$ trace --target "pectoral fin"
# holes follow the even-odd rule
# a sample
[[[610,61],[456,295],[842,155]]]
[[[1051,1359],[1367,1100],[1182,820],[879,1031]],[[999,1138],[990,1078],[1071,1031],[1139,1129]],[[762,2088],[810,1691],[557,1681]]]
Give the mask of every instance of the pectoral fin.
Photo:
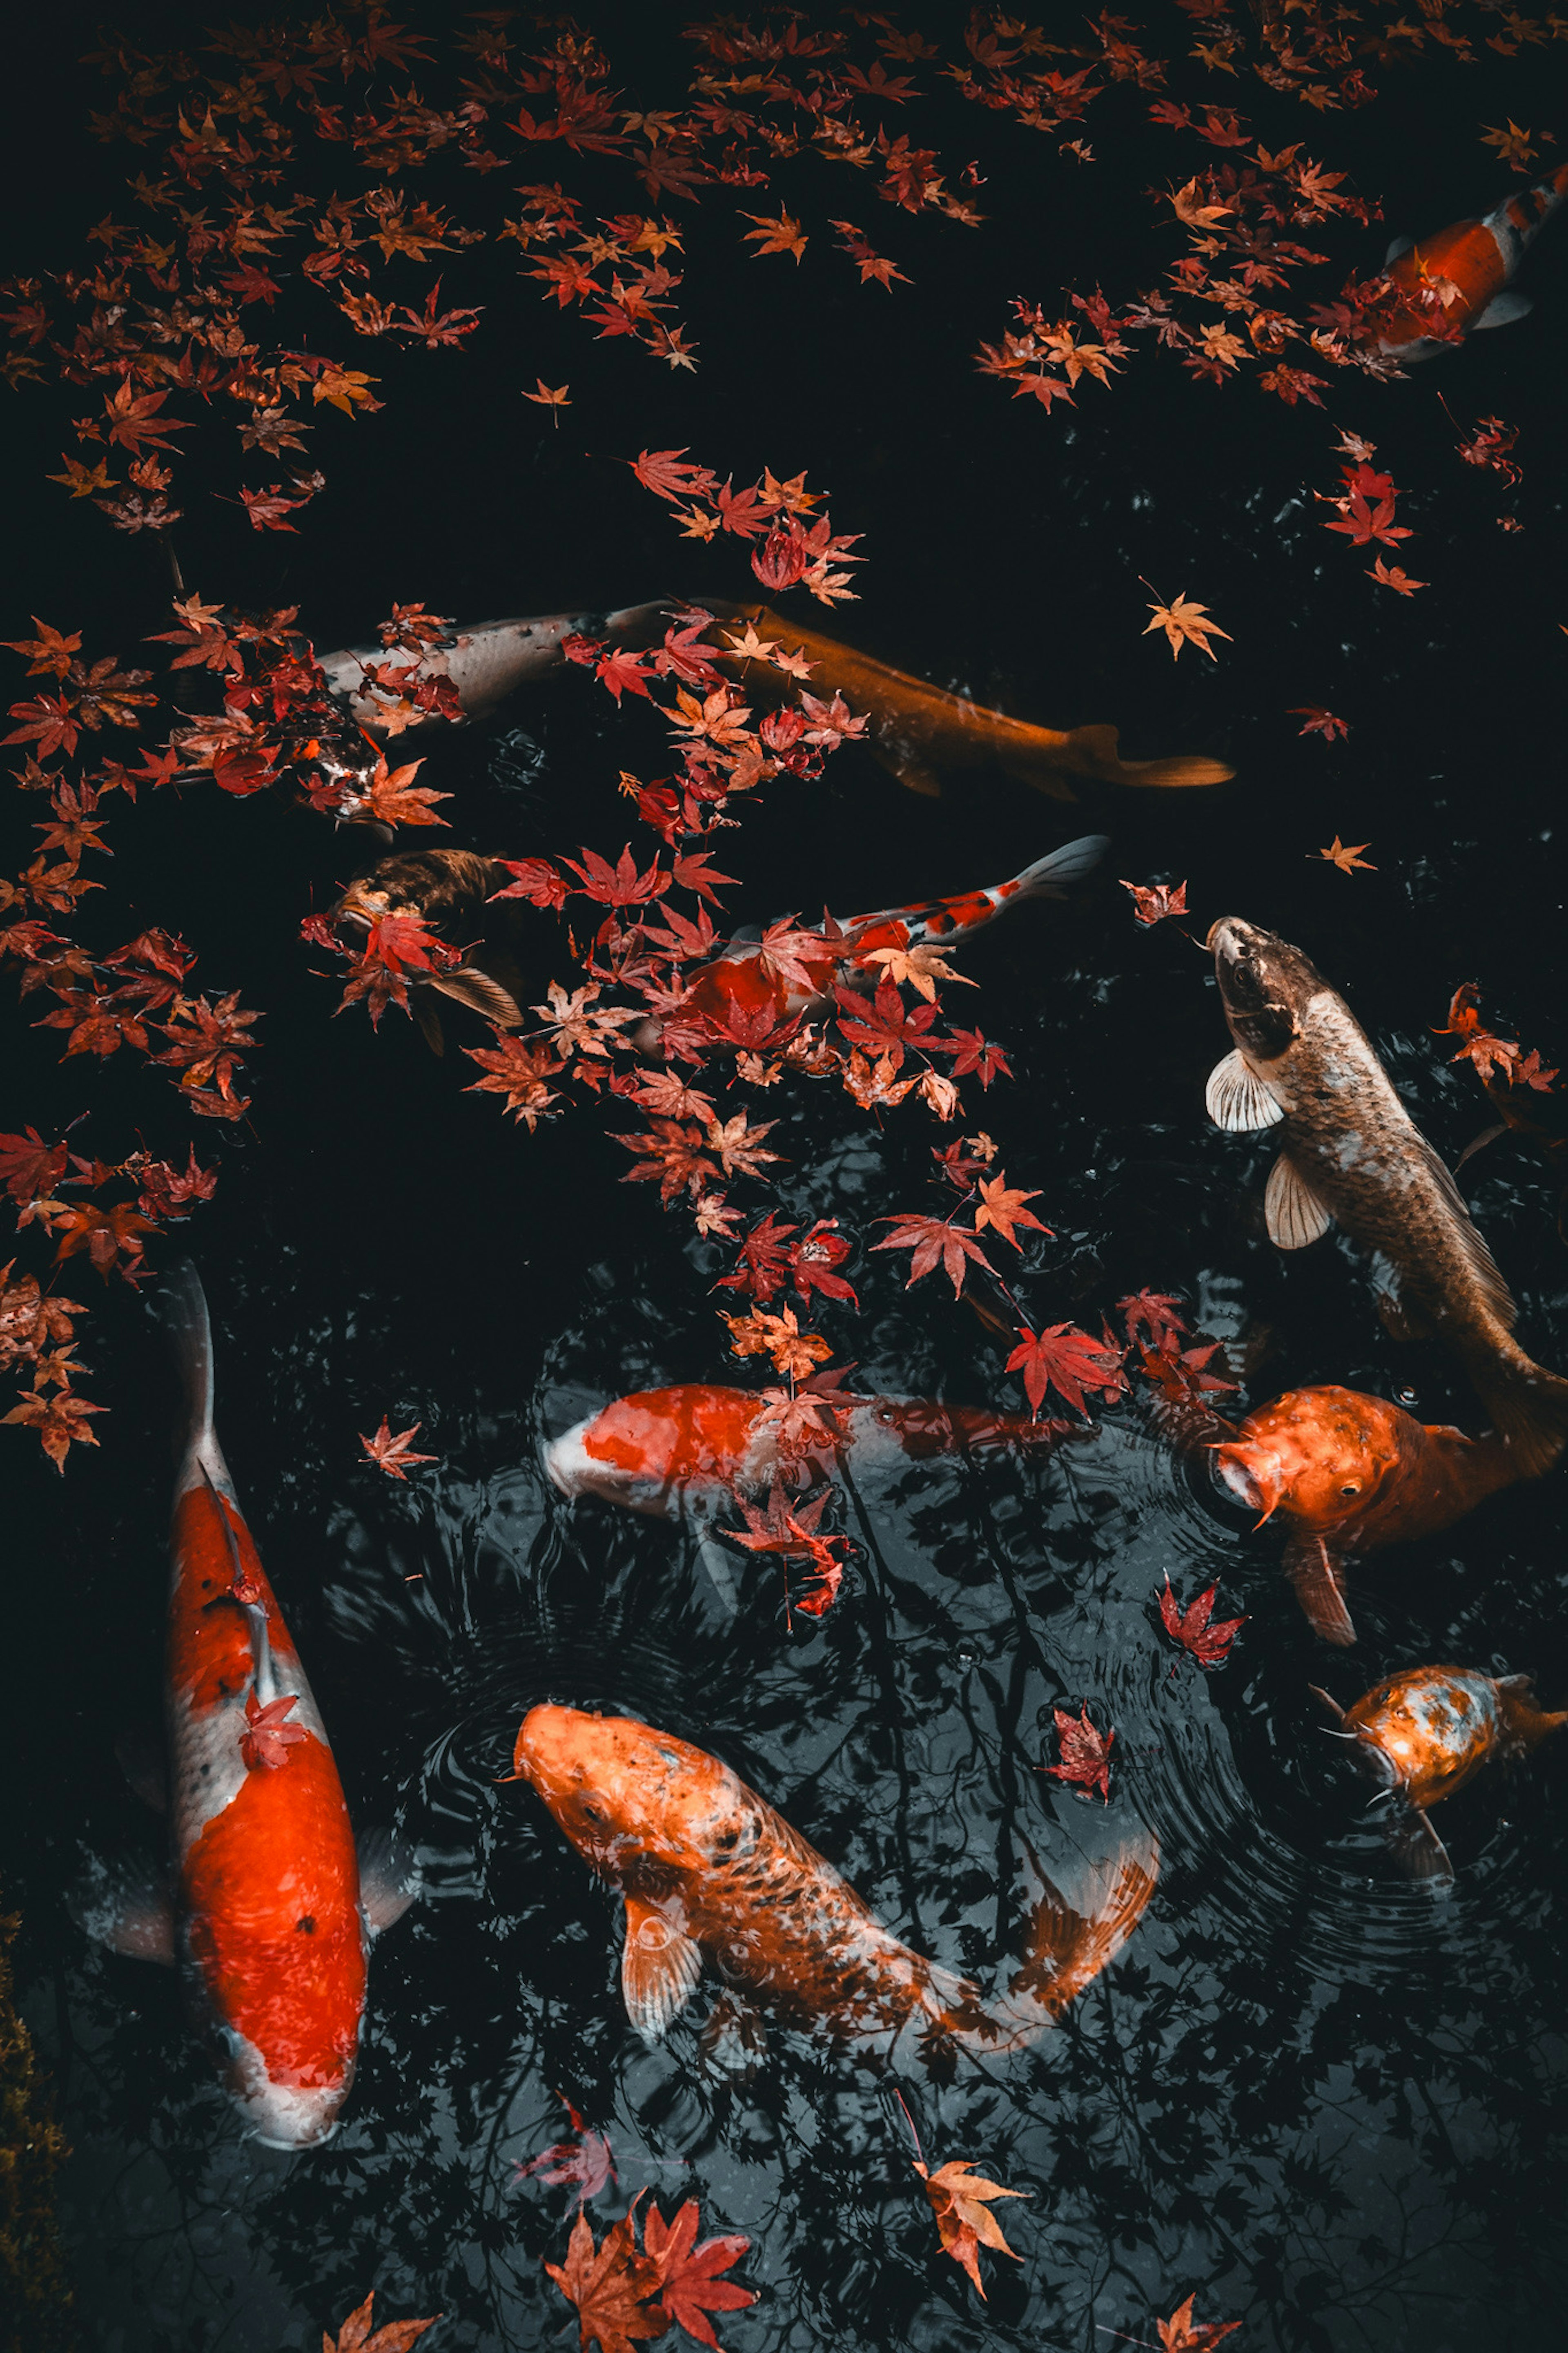
[[[651,1908],[629,1896],[626,1900],[626,1939],[622,1968],[622,1987],[628,2016],[634,2028],[647,2042],[658,2042],[686,2006],[700,1977],[700,1948]]]
[[[1335,1561],[1320,1537],[1288,1548],[1285,1567],[1315,1633],[1341,1647],[1352,1645],[1358,1639],[1346,1605],[1339,1562]]]
[[[1282,1154],[1269,1175],[1265,1196],[1266,1222],[1269,1239],[1283,1250],[1305,1248],[1321,1237],[1332,1222],[1332,1216],[1287,1155]]]
[[[1506,325],[1528,314],[1533,307],[1532,299],[1527,295],[1505,290],[1493,298],[1472,324],[1471,332]]]
[[[1248,1067],[1238,1047],[1226,1055],[1212,1071],[1205,1088],[1205,1105],[1212,1121],[1222,1129],[1231,1132],[1260,1131],[1283,1121],[1285,1111],[1261,1080]]]
[[[476,965],[461,965],[451,971],[431,974],[430,986],[442,994],[467,1005],[502,1029],[521,1027],[523,1013],[509,991]]]
[[[425,990],[416,990],[412,998],[412,1008],[422,1034],[428,1047],[438,1057],[444,1057],[445,1048],[444,1031],[438,1010],[429,995]]]
[[[1379,1293],[1376,1304],[1379,1314],[1391,1336],[1401,1343],[1432,1338],[1435,1326],[1424,1311],[1415,1303],[1389,1291]]]
[[[1451,1886],[1455,1873],[1448,1852],[1423,1810],[1406,1803],[1397,1803],[1388,1831],[1390,1850],[1400,1871],[1412,1881],[1427,1884],[1439,1894]]]
[[[420,1892],[418,1867],[412,1851],[395,1832],[378,1828],[361,1834],[358,1842],[360,1907],[368,1933],[374,1937],[390,1929],[416,1899]]]
[[[869,746],[879,765],[898,781],[915,793],[927,797],[940,797],[942,791],[941,778],[931,766],[893,742],[873,738]]]
[[[173,1966],[175,1957],[174,1910],[165,1873],[151,1864],[129,1861],[112,1866],[92,1857],[70,1892],[67,1905],[77,1925],[98,1941],[126,1956]]]
[[[1414,241],[1410,235],[1396,236],[1390,242],[1384,257],[1384,268],[1405,252],[1411,250]]]

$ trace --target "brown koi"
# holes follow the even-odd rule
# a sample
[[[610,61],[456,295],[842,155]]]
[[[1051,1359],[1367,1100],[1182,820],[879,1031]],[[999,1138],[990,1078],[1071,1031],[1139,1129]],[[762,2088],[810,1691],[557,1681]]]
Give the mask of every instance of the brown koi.
[[[1298,947],[1238,918],[1223,918],[1207,935],[1235,1048],[1210,1074],[1205,1102],[1215,1123],[1233,1133],[1279,1125],[1282,1150],[1268,1180],[1264,1204],[1269,1237],[1280,1249],[1298,1250],[1317,1240],[1335,1219],[1373,1256],[1381,1314],[1395,1336],[1416,1336],[1434,1326],[1458,1354],[1493,1422],[1516,1455],[1521,1475],[1538,1475],[1555,1462],[1568,1437],[1568,1381],[1533,1363],[1512,1337],[1516,1305],[1444,1162],[1418,1132],[1350,1008]]]
[[[1105,1968],[1131,1933],[1154,1891],[1159,1852],[1146,1834],[1098,1871],[1084,1909],[1047,1890],[1032,1914],[1026,1955],[1000,1999],[987,2007],[978,1987],[923,1957],[886,1928],[837,1871],[728,1767],[698,1747],[642,1723],[548,1704],[531,1710],[517,1733],[513,1778],[529,1779],[572,1844],[626,1902],[622,1987],[629,2018],[645,2040],[657,2041],[689,2003],[706,1960],[721,1978],[795,2023],[878,2054],[909,2060],[957,2049],[975,2056],[1009,2053],[1029,2046]]]
[[[1527,1674],[1494,1679],[1476,1671],[1446,1665],[1406,1670],[1380,1683],[1343,1712],[1326,1692],[1312,1686],[1343,1733],[1356,1743],[1355,1757],[1396,1801],[1391,1842],[1401,1866],[1414,1878],[1447,1883],[1454,1877],[1450,1858],[1425,1815],[1427,1809],[1451,1795],[1494,1759],[1504,1760],[1524,1754],[1568,1722],[1568,1712],[1550,1713],[1536,1707]]]
[[[470,852],[447,848],[390,856],[348,887],[329,913],[328,922],[366,930],[387,914],[413,915],[431,930],[460,935],[450,943],[466,950],[465,962],[454,967],[406,974],[412,1008],[427,1041],[437,1054],[444,1052],[444,1038],[430,991],[464,1004],[503,1030],[521,1027],[525,1017],[520,1000],[522,980],[500,935],[475,943],[475,931],[504,934],[511,910],[493,914],[486,906],[507,881],[507,871],[501,862]]]

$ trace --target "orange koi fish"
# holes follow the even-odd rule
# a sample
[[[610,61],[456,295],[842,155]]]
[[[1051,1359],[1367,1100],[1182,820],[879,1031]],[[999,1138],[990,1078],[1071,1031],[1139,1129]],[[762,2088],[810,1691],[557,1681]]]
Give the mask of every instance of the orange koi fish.
[[[1568,195],[1568,164],[1544,181],[1510,195],[1485,216],[1462,219],[1418,244],[1405,237],[1389,246],[1384,278],[1408,297],[1416,297],[1436,283],[1445,301],[1444,320],[1462,334],[1501,326],[1527,314],[1532,306],[1530,297],[1506,291],[1532,240]],[[1451,346],[1451,338],[1430,333],[1434,314],[1417,300],[1408,300],[1381,329],[1379,350],[1405,363],[1428,358]]]
[[[1064,732],[1025,723],[931,685],[757,605],[710,599],[700,608],[717,619],[752,624],[760,633],[803,651],[813,667],[812,691],[822,697],[842,692],[856,712],[869,716],[868,747],[882,766],[913,791],[937,796],[943,769],[996,765],[1057,799],[1073,800],[1068,774],[1128,786],[1187,788],[1226,781],[1235,772],[1221,761],[1194,755],[1136,762],[1121,760],[1115,726],[1091,725]],[[661,645],[673,608],[661,601],[613,612],[491,621],[463,628],[423,655],[424,672],[451,678],[466,719],[486,718],[514,692],[563,668],[563,641],[576,635],[638,650]],[[413,654],[369,647],[341,649],[320,658],[330,688],[372,736],[422,732],[451,723],[363,683],[371,670],[413,665]],[[726,653],[718,664],[741,681],[754,703],[777,702],[790,691],[789,681],[769,662]]]
[[[165,1295],[187,1386],[188,1430],[174,1491],[166,1680],[174,1887],[127,1893],[102,1884],[80,1907],[82,1925],[123,1952],[180,1965],[224,2055],[226,2085],[252,2132],[268,2146],[300,2149],[330,2137],[352,2084],[365,2000],[367,1944],[413,1901],[384,1856],[363,1873],[337,1768],[314,1698],[243,1514],[213,1426],[212,1341],[203,1288],[189,1263],[173,1274]]]
[[[1011,907],[1029,899],[1061,898],[1062,886],[1091,871],[1110,846],[1108,837],[1093,835],[1071,842],[1001,883],[947,898],[831,922],[818,934],[791,931],[788,958],[772,959],[765,941],[737,936],[721,955],[699,969],[668,1018],[676,1022],[701,1018],[727,1030],[736,1012],[773,1028],[826,1003],[837,979],[876,986],[878,951],[958,947]],[[648,1051],[662,1031],[661,1025],[647,1023],[638,1031],[638,1045]]]
[[[1278,1511],[1289,1525],[1286,1569],[1315,1631],[1342,1646],[1357,1639],[1345,1600],[1342,1571],[1346,1557],[1439,1532],[1459,1520],[1485,1497],[1525,1475],[1517,1454],[1497,1435],[1473,1440],[1450,1426],[1426,1426],[1386,1400],[1332,1385],[1286,1393],[1247,1418],[1234,1436],[1214,1449],[1215,1469],[1226,1487],[1267,1520]]]
[[[517,1733],[513,1777],[529,1780],[576,1851],[626,1901],[622,1992],[633,2028],[656,2042],[687,2006],[706,1961],[722,1978],[795,2024],[904,2062],[957,2049],[976,2056],[1014,2052],[1032,2043],[1116,1955],[1147,1905],[1155,1886],[1159,1850],[1146,1833],[1094,1873],[1092,1893],[1075,1905],[1047,1889],[1032,1915],[1026,1956],[1000,1999],[987,2007],[977,1986],[927,1960],[888,1930],[828,1862],[716,1757],[642,1723],[548,1704],[531,1709]]]
[[[626,1396],[584,1419],[543,1448],[543,1462],[553,1483],[569,1498],[591,1493],[631,1510],[665,1518],[700,1517],[719,1510],[735,1494],[764,1492],[782,1465],[777,1413],[754,1392],[716,1385],[694,1384]],[[813,1459],[829,1465],[852,1454],[858,1469],[879,1460],[930,1460],[939,1455],[996,1448],[1048,1449],[1061,1437],[1061,1425],[928,1401],[845,1396],[821,1399],[822,1440],[809,1450]]]
[[[1532,1702],[1531,1676],[1516,1675],[1494,1679],[1473,1670],[1444,1665],[1406,1670],[1379,1683],[1344,1712],[1325,1691],[1311,1686],[1346,1736],[1354,1741],[1356,1759],[1396,1802],[1391,1841],[1401,1866],[1413,1878],[1446,1883],[1453,1879],[1453,1867],[1445,1847],[1426,1819],[1426,1810],[1468,1782],[1488,1762],[1523,1755],[1568,1722],[1568,1713],[1544,1713]]]

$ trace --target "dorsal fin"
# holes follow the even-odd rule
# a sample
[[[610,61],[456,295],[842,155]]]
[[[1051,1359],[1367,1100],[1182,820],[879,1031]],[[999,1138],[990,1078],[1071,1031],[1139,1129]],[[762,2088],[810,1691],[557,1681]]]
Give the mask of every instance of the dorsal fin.
[[[1511,1331],[1518,1318],[1517,1304],[1485,1241],[1472,1221],[1469,1211],[1447,1165],[1425,1137],[1417,1137],[1427,1169],[1445,1202],[1454,1214],[1465,1255],[1487,1303],[1505,1329]]]

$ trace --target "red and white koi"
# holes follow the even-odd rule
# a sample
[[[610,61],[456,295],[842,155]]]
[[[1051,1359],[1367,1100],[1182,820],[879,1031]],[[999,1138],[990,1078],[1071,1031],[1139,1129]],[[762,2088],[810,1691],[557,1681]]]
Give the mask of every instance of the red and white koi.
[[[1450,347],[1458,335],[1504,325],[1530,312],[1531,298],[1507,290],[1528,248],[1548,219],[1568,197],[1567,164],[1545,180],[1510,195],[1485,216],[1461,219],[1426,240],[1397,239],[1390,246],[1383,277],[1408,298],[1381,324],[1379,350],[1405,363],[1425,359]],[[1429,297],[1435,293],[1442,306],[1441,316],[1448,333],[1432,334],[1435,312]]]
[[[246,1521],[214,1429],[212,1350],[206,1304],[199,1280],[188,1263],[173,1274],[164,1294],[185,1381],[189,1425],[174,1490],[165,1693],[174,1886],[84,1901],[81,1924],[121,1951],[179,1964],[224,2053],[226,2085],[253,2133],[269,2146],[300,2149],[331,2137],[353,2081],[364,2006],[368,1942],[413,1900],[382,1863],[363,1874],[344,1795],[321,1716]]]

